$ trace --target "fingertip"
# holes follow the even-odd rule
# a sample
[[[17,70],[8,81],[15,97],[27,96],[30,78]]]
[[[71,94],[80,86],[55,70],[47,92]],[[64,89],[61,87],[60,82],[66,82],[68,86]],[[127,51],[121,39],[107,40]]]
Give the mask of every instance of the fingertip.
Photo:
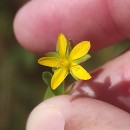
[[[70,130],[74,130],[85,129],[89,128],[90,130],[97,129],[112,129],[116,130],[123,129],[130,129],[130,124],[129,119],[130,121],[129,113],[126,112],[106,103],[96,100],[84,97],[79,97],[73,100],[71,96],[57,96],[55,97],[45,101],[35,108],[31,114],[28,121],[27,126],[27,130],[65,130],[63,129]]]
[[[44,104],[43,106],[41,105],[40,105],[33,110],[29,117],[27,124],[26,130],[64,130],[65,122],[63,115],[61,113],[56,106],[52,105],[48,105]]]
[[[76,0],[72,2],[64,1],[63,0],[58,2],[49,0],[48,1],[40,0],[38,1],[31,1],[21,8],[17,14],[14,21],[14,32],[19,43],[25,48],[30,51],[35,53],[42,54],[48,51],[50,51],[54,50],[56,41],[57,41],[57,35],[60,33],[64,33],[67,37],[72,39],[74,44],[78,43],[85,40],[89,40],[94,39],[87,35],[94,32],[90,30],[89,21],[87,26],[86,20],[88,22],[87,18],[90,14],[86,12],[92,12],[90,6],[95,6],[92,1],[89,8],[88,7],[88,3],[87,1],[82,3]],[[91,10],[89,11],[83,11],[87,8]],[[79,14],[83,12],[83,15]],[[94,40],[91,41],[94,42]]]
[[[58,32],[57,34],[52,33],[54,34],[52,36],[51,32],[53,31],[48,31],[48,25],[49,20],[46,18],[48,14],[46,10],[43,6],[46,3],[42,0],[40,2],[34,1],[30,1],[23,6],[17,13],[14,19],[14,23],[13,25],[14,31],[16,38],[22,47],[34,53],[38,54],[42,54],[49,50],[50,51],[54,49],[54,43],[51,41],[55,41],[56,42]]]
[[[60,33],[64,33],[67,37],[72,39],[74,44],[76,44],[82,41],[90,40],[92,45],[91,50],[96,50],[120,41],[127,37],[130,37],[130,28],[128,28],[130,19],[128,16],[129,14],[129,6],[130,2],[128,0],[124,0],[124,5],[121,0],[116,3],[114,2],[107,4],[107,2],[100,0],[92,0],[94,1],[88,0],[81,2],[77,0],[70,1],[60,0],[62,1],[50,0],[39,0],[37,1],[33,0],[33,1],[29,1],[26,5],[21,8],[17,14],[14,21],[14,31],[17,39],[20,44],[25,48],[30,51],[35,53],[42,54],[48,51],[54,50],[57,39],[57,35]]]

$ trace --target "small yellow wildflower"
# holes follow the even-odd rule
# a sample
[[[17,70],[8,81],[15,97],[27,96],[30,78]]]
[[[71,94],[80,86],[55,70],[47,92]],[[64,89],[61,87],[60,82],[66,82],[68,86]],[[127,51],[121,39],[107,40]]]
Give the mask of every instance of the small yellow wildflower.
[[[78,64],[90,58],[90,55],[87,54],[90,48],[90,42],[88,41],[84,41],[78,44],[71,50],[70,45],[70,43],[63,34],[61,34],[58,36],[57,51],[58,52],[51,52],[46,54],[46,57],[43,57],[38,60],[38,63],[42,65],[47,66],[54,68],[55,68],[54,75],[52,76],[51,83],[51,88],[54,90],[60,85],[69,73],[70,72],[73,77],[77,79],[86,80],[90,79],[91,77],[89,73],[81,66]]]

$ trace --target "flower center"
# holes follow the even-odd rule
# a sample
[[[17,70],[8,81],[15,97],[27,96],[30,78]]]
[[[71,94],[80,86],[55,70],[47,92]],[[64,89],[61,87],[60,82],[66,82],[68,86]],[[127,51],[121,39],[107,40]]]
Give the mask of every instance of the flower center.
[[[60,65],[62,67],[68,68],[69,70],[70,65],[70,61],[66,58],[62,58],[64,59],[59,59]]]

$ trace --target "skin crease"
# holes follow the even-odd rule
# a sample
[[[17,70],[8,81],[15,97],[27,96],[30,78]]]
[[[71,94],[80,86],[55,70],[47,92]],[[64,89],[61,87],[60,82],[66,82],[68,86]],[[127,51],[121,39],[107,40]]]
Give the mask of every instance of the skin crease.
[[[130,10],[129,12],[130,4],[130,0],[85,0],[87,1],[82,0],[80,1],[76,0],[70,1],[72,0],[47,0],[49,1],[41,0],[36,1],[31,1],[21,8],[21,9],[17,14],[14,21],[14,30],[16,37],[22,46],[27,49],[38,54],[42,54],[55,48],[55,42],[58,34],[62,32],[69,38],[71,38],[74,40],[74,44],[84,40],[90,40],[92,44],[92,51],[96,50],[117,42],[126,38],[130,38],[130,25],[129,27],[130,19]],[[88,83],[93,89],[96,94],[98,100],[95,99],[90,99],[86,97],[78,97],[74,99],[69,96],[62,96],[53,98],[42,103],[33,110],[28,120],[27,126],[27,130],[44,130],[42,129],[52,130],[52,128],[61,130],[87,130],[85,129],[94,130],[110,130],[130,130],[130,115],[125,111],[129,111],[130,85],[130,73],[129,66],[130,62],[127,57],[130,57],[130,50],[128,52],[103,66],[104,67],[99,68],[100,73],[96,71],[92,73],[93,77],[93,82],[92,80]],[[108,90],[99,90],[93,86],[98,86],[104,88],[102,82],[105,82],[105,88],[108,81],[108,85],[118,89],[114,89],[114,90],[107,96],[111,98],[106,98],[104,92],[107,94]],[[88,93],[85,91],[81,91],[84,86],[87,87],[86,82],[80,82],[76,90],[81,93]],[[117,96],[124,104],[120,104],[117,100]],[[123,86],[126,87],[127,84],[127,91],[124,89],[119,89]],[[116,106],[115,107],[106,103],[107,102]],[[127,109],[121,106],[127,106]],[[44,106],[47,106],[45,111]],[[106,102],[99,101],[99,100],[105,101]],[[118,108],[124,109],[124,111]],[[121,96],[124,94],[126,96]],[[117,106],[117,101],[119,104]]]

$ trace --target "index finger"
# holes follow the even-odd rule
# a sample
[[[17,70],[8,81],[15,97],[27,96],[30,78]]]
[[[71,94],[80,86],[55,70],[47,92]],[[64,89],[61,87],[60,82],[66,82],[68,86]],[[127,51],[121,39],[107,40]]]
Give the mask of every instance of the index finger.
[[[59,0],[55,1],[49,0],[48,1],[42,0],[34,1],[36,0],[28,2],[25,6],[23,6],[17,14],[14,23],[14,29],[16,37],[22,46],[27,49],[38,54],[42,54],[50,50],[54,50],[57,39],[57,35],[60,33],[64,33],[67,37],[72,39],[75,44],[81,41],[86,40],[91,41],[92,45],[92,50],[96,50],[130,37],[130,25],[129,27],[130,19],[130,13],[129,9],[130,5],[130,0],[104,0],[106,1],[100,0],[79,0],[81,1],[75,0],[72,1],[68,0]]]

